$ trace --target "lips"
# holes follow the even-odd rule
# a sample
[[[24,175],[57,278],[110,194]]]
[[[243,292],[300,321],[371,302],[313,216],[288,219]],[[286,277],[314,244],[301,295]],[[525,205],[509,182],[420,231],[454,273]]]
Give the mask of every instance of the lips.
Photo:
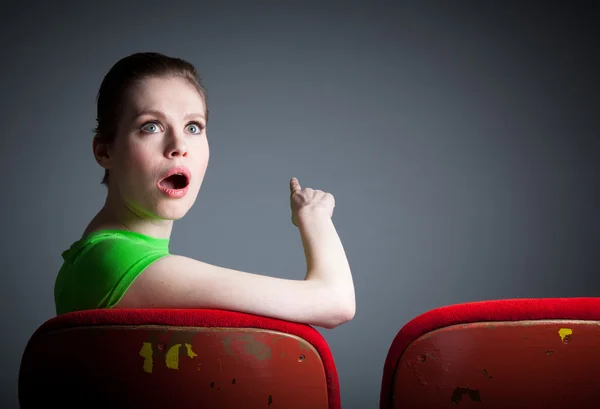
[[[163,174],[158,183],[158,188],[168,196],[175,198],[183,197],[187,192],[191,179],[191,174],[188,168],[184,166],[178,166],[169,169],[165,174]]]

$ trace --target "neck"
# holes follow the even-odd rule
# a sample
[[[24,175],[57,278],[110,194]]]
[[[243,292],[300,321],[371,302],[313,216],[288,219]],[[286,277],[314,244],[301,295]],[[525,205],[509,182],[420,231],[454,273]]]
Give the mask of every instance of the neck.
[[[127,205],[117,193],[109,189],[106,201],[103,207],[91,223],[92,230],[107,229],[126,230],[158,238],[170,238],[172,230],[173,220],[152,219],[144,216],[141,212]]]

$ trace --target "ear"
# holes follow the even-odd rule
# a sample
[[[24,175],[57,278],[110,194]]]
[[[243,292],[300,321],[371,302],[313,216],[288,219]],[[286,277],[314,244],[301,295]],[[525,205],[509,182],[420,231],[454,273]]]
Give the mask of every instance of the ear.
[[[112,157],[111,153],[112,145],[108,143],[102,141],[102,137],[97,133],[93,139],[93,152],[96,160],[98,164],[107,170],[111,168]]]

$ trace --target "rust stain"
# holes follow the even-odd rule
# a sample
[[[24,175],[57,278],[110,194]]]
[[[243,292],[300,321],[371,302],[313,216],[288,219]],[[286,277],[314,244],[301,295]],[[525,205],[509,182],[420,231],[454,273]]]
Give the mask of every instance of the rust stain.
[[[226,353],[230,356],[232,356],[236,358],[237,360],[237,357],[236,357],[231,349],[231,336],[226,336],[222,338],[221,341],[224,347]]]
[[[300,349],[306,350],[310,350],[310,346],[304,341],[302,340],[298,340]]]
[[[451,404],[457,404],[462,401],[463,395],[467,395],[471,400],[477,402],[481,402],[481,399],[479,390],[472,389],[467,387],[467,388],[458,387],[454,389],[454,390],[451,396]]]
[[[242,338],[245,340],[244,349],[246,353],[251,355],[260,360],[270,359],[272,354],[271,349],[262,342],[258,340],[252,335],[246,335]]]

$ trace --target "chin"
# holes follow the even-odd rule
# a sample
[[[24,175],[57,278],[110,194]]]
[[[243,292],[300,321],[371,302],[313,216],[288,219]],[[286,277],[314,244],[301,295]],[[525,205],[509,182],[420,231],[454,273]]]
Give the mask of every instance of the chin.
[[[170,220],[174,221],[183,218],[189,211],[195,202],[198,194],[198,189],[190,189],[185,196],[178,198],[170,198],[161,194],[154,196],[152,202],[147,204],[150,204],[151,213],[157,218],[163,220]]]
[[[162,204],[156,208],[154,214],[159,218],[165,220],[178,220],[184,217],[188,212],[190,208],[186,203],[166,203]]]

